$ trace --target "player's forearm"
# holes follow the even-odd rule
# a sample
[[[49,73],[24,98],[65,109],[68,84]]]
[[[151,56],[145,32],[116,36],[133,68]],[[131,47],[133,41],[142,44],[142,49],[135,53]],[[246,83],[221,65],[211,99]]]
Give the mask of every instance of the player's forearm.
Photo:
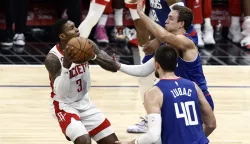
[[[152,58],[144,64],[140,65],[131,65],[121,64],[121,66],[119,70],[122,72],[132,76],[141,77],[145,77],[151,74],[154,70],[154,59]]]
[[[207,137],[215,130],[215,126],[213,125],[209,125],[203,124],[203,130],[205,134]]]
[[[202,105],[200,106],[202,115],[201,116],[203,123],[203,128],[204,132],[206,135],[207,136],[208,136],[215,130],[216,126],[216,120],[214,115],[212,111],[210,106],[207,103],[207,106]],[[210,111],[209,113],[206,111]]]
[[[102,67],[104,69],[108,71],[115,72],[117,72],[119,66],[118,65],[107,53],[101,50],[100,51],[95,60],[93,61]]]
[[[69,72],[69,70],[65,68],[62,68],[61,73],[61,75],[56,78],[53,85],[54,86],[54,90],[55,94],[59,96],[60,97],[65,98],[68,94],[69,89],[70,85]]]
[[[141,19],[144,23],[145,25],[152,35],[153,35],[159,40],[162,42],[164,42],[165,38],[166,40],[166,35],[167,37],[170,33],[163,28],[163,27],[156,23],[143,13],[142,12],[138,12],[139,15]]]
[[[142,21],[141,19],[137,19],[133,21],[135,22],[134,23],[136,30],[137,34],[136,34],[138,42],[139,45],[142,46],[148,42],[149,40],[150,35],[149,31],[148,31],[146,26],[145,25]]]
[[[137,144],[150,144],[155,143],[153,144],[157,143],[155,144],[161,143],[161,128],[162,130],[161,126],[162,122],[161,115],[159,114],[149,114],[148,117],[148,125],[149,129],[147,133],[141,136],[134,141],[137,141]]]

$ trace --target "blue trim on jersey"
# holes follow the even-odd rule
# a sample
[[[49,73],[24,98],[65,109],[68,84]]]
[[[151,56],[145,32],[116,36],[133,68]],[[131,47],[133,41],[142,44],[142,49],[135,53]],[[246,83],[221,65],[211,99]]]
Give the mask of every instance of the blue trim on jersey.
[[[145,63],[152,58],[153,58],[155,53],[149,55],[147,55],[143,58],[142,63]]]

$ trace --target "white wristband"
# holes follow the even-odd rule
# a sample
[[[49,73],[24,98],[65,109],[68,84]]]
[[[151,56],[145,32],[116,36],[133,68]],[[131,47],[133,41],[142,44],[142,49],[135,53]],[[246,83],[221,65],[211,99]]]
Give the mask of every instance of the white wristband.
[[[96,53],[93,59],[90,60],[95,60],[97,57]]]

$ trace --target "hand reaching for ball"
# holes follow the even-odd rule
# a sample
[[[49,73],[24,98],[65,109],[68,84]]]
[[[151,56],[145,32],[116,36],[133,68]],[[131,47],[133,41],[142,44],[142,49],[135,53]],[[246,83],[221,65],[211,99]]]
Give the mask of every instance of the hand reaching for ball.
[[[73,61],[73,58],[76,52],[74,50],[73,52],[73,47],[71,47],[67,45],[65,49],[63,50],[64,54],[63,63],[63,67],[67,68],[68,70],[70,68]]]

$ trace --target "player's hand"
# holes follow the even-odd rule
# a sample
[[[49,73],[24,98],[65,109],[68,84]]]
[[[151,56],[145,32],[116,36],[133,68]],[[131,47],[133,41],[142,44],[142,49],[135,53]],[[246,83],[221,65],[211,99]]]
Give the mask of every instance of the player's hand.
[[[116,69],[119,70],[120,70],[121,65],[117,60],[115,54],[114,55],[113,53],[112,58],[116,63]]]
[[[158,40],[154,39],[155,40],[152,40],[145,44],[143,50],[146,55],[153,54],[158,47],[160,46],[160,42]]]
[[[140,14],[144,14],[144,9],[143,11],[144,4],[144,0],[138,0],[137,5],[137,13]]]
[[[73,56],[78,52],[74,51],[73,52],[73,48],[67,45],[65,49],[63,51],[64,55],[63,62],[63,67],[67,68],[68,70],[70,68],[73,61]]]

